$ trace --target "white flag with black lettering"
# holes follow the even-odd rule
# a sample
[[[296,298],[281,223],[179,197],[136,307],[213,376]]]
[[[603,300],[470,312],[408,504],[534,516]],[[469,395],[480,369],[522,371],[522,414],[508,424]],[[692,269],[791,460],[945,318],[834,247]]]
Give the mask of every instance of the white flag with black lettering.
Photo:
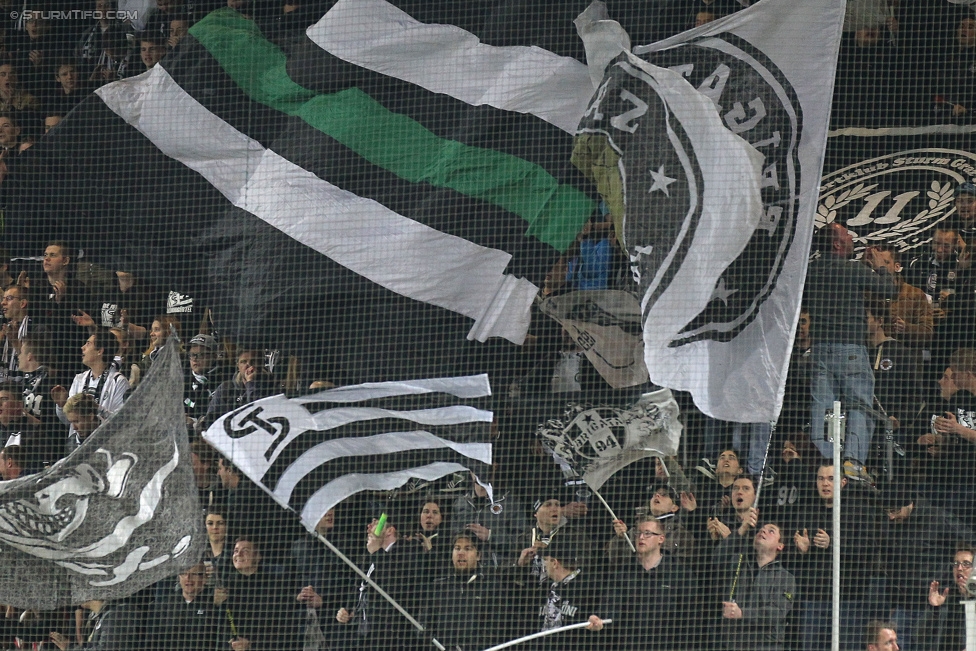
[[[691,393],[698,408],[714,418],[740,422],[775,421],[779,415],[812,234],[825,147],[832,88],[845,5],[844,0],[765,0],[735,14],[651,45],[612,44],[613,25],[596,2],[577,21],[591,63],[611,62],[580,126],[575,160],[596,181],[614,217],[617,234],[629,254],[642,305],[646,365],[652,382]],[[740,138],[760,153],[758,169],[734,168]],[[709,101],[710,110],[696,113],[681,109],[690,89]],[[759,213],[747,197],[758,185]]]
[[[222,416],[204,434],[204,438],[281,505],[300,514],[303,525],[311,531],[326,512],[341,501],[361,491],[392,491],[414,478],[431,481],[458,471],[470,471],[487,481],[491,460],[491,445],[488,441],[493,414],[477,406],[491,395],[487,374],[475,376],[395,382],[372,383],[338,388],[294,399],[279,395],[256,401]]]

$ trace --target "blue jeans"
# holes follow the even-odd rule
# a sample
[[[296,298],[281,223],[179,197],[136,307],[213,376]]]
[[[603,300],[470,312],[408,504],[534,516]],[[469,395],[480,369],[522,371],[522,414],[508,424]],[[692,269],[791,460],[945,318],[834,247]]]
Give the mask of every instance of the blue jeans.
[[[873,405],[874,379],[865,345],[827,343],[814,345],[812,351],[811,388],[811,436],[813,444],[825,458],[833,458],[833,444],[823,439],[826,428],[825,414],[833,409],[833,400],[840,400],[847,413],[844,458],[855,459],[863,464],[867,459],[875,426],[874,420],[862,410]]]
[[[761,473],[772,431],[769,423],[736,423],[721,421],[707,417],[703,433],[703,457],[709,459],[714,465],[722,451],[728,447],[727,440],[731,432],[732,448],[741,454],[740,465],[746,469],[749,474],[757,476]]]

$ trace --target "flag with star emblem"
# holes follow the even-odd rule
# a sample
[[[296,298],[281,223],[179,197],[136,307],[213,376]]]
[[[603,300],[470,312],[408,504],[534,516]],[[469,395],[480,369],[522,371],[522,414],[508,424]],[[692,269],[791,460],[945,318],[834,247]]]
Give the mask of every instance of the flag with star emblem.
[[[645,363],[652,383],[690,392],[701,411],[722,421],[767,422],[778,419],[811,240],[844,7],[844,0],[765,0],[745,10],[657,43],[631,47],[626,35],[597,2],[577,21],[591,68],[605,75],[580,123],[574,160],[597,184],[612,213],[618,238],[628,253],[642,308]]]

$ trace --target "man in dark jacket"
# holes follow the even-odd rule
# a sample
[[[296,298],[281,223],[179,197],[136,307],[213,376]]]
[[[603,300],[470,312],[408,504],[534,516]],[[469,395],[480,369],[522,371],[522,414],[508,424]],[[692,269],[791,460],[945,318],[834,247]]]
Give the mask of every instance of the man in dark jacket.
[[[593,633],[602,629],[602,620],[598,615],[606,607],[599,597],[599,574],[584,566],[593,563],[587,556],[587,544],[578,536],[568,535],[555,540],[542,551],[545,570],[551,582],[546,600],[538,612],[541,631],[589,621],[587,633],[572,631],[543,638],[540,649],[562,649],[570,647],[582,651],[604,645],[603,634]]]
[[[213,591],[206,589],[206,573],[203,563],[199,563],[179,575],[180,591],[165,595],[154,606],[152,620],[147,627],[150,648],[160,651],[211,651],[218,647],[217,627],[221,614],[214,604]]]
[[[956,589],[948,588],[940,591],[939,581],[933,581],[929,586],[929,606],[919,623],[918,641],[922,651],[953,651],[966,648],[966,615],[960,600],[976,598],[969,590],[967,585],[973,573],[973,562],[976,558],[976,550],[969,543],[961,543],[957,547],[952,559],[952,580]]]
[[[830,633],[832,562],[834,539],[833,533],[834,465],[824,463],[816,470],[816,484],[819,501],[798,510],[793,541],[796,553],[790,566],[797,579],[802,617],[802,633],[803,649],[810,651],[822,649],[830,645]],[[880,523],[880,510],[867,492],[856,488],[846,489],[847,479],[842,477],[841,524],[841,645],[846,648],[858,647],[868,618],[871,572],[879,551]]]
[[[726,575],[723,605],[723,626],[720,648],[730,651],[784,651],[786,639],[786,624],[793,607],[796,585],[794,577],[781,563],[778,557],[785,547],[779,524],[765,523],[752,538],[749,534],[758,521],[758,512],[753,508],[740,529],[720,542],[715,552],[715,563]]]
[[[697,590],[697,582],[692,572],[672,554],[665,553],[666,528],[664,523],[651,516],[643,516],[636,524],[635,535],[637,554],[627,563],[622,565],[611,579],[604,601],[608,606],[608,617],[615,621],[608,631],[613,642],[612,647],[630,649],[642,648],[654,651],[686,648],[693,637],[692,630],[701,618],[692,614]],[[654,629],[648,630],[648,613],[653,613]]]
[[[976,550],[971,544],[959,544],[951,562],[952,580],[956,589],[946,588],[940,591],[940,582],[934,581],[930,584],[928,596],[928,607],[919,624],[918,637],[922,651],[957,651],[966,647],[966,633],[964,608],[959,600],[971,600],[976,598],[969,590],[967,586],[973,571],[973,564],[976,559]]]

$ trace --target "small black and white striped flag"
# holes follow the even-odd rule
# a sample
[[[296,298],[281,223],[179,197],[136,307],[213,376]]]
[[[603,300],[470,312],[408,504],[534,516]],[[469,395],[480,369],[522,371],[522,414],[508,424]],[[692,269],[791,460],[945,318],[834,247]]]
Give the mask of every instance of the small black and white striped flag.
[[[491,445],[488,441],[493,414],[477,406],[491,395],[487,374],[474,376],[395,382],[370,383],[338,388],[294,399],[279,395],[253,402],[222,416],[204,433],[204,438],[284,507],[299,513],[303,523],[310,531],[330,508],[358,492],[394,490],[414,478],[431,481],[452,473],[469,470],[481,478],[487,478],[491,462]]]

